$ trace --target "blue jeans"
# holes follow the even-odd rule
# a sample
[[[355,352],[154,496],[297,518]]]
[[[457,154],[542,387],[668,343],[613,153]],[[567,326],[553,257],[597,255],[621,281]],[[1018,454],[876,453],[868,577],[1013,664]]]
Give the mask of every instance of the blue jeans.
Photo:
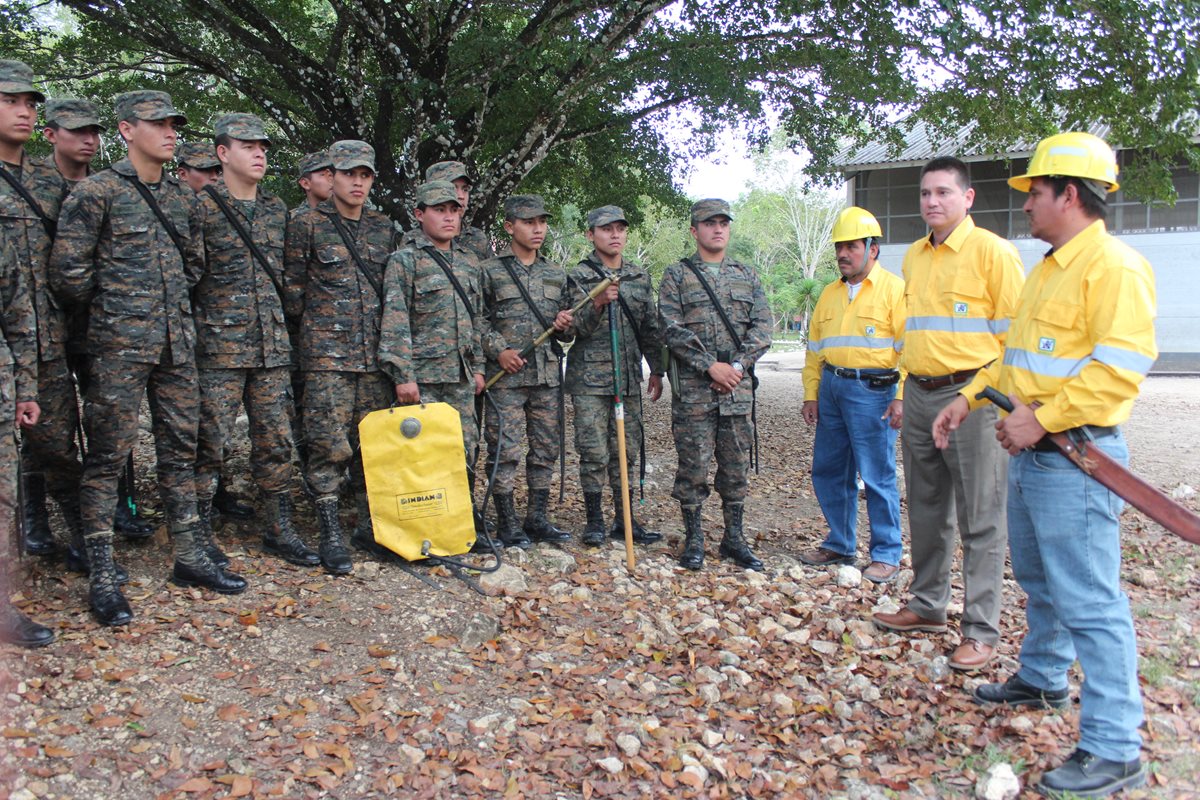
[[[898,433],[882,417],[896,393],[896,386],[872,389],[866,381],[823,373],[818,400],[818,422],[815,437],[812,474],[814,490],[831,531],[821,547],[845,556],[855,556],[857,544],[857,498],[856,471],[865,485],[868,516],[871,529],[870,560],[898,566],[902,551],[899,496],[897,484],[895,447]]]
[[[1067,689],[1067,671],[1077,657],[1085,676],[1081,692],[1080,747],[1102,758],[1124,762],[1138,757],[1142,743],[1138,730],[1144,715],[1138,680],[1136,642],[1128,599],[1120,587],[1121,554],[1118,517],[1124,501],[1087,476],[1061,454],[1025,451],[1012,458],[1009,470],[1008,525],[1013,573],[1028,596],[1026,606],[1028,632],[1021,647],[1019,677],[1041,690]],[[1100,447],[1121,464],[1128,463],[1128,450],[1120,432],[1097,440]]]

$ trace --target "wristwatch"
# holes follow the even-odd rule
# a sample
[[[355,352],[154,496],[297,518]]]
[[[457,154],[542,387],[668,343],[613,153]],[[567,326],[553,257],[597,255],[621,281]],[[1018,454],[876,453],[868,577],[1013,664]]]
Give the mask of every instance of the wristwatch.
[[[735,361],[731,363],[731,367],[740,373],[744,374],[745,371],[743,366],[740,361]]]

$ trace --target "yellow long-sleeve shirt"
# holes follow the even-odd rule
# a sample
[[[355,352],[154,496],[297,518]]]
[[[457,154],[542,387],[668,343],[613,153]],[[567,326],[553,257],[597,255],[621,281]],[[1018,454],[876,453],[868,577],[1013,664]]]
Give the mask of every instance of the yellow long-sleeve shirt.
[[[826,286],[814,309],[810,323],[803,379],[805,401],[817,400],[823,364],[852,369],[895,369],[898,365],[905,327],[904,281],[875,263],[864,279],[854,300],[850,302],[848,285],[842,279]],[[902,398],[903,381],[896,397]]]
[[[1147,261],[1134,250],[1107,233],[1104,221],[1098,219],[1039,263],[1029,275],[1011,326],[1003,361],[978,374],[962,392],[973,408],[985,402],[973,399],[984,386],[993,386],[1006,395],[1013,394],[1025,404],[1041,403],[1035,414],[1043,428],[1054,433],[1083,425],[1112,426],[1127,421],[1140,384],[1157,357],[1154,327],[1156,296],[1154,275]]]
[[[939,376],[982,367],[1000,357],[1024,279],[1024,272],[1015,247],[1006,240],[975,225],[968,215],[941,244],[934,248],[930,236],[919,240],[908,248],[903,263],[907,317],[901,363],[908,373],[923,376]]]

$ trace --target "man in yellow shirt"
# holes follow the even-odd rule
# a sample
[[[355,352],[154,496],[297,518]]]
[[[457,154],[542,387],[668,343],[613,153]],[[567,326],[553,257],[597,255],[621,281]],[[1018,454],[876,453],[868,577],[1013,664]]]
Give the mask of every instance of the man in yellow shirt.
[[[1105,231],[1106,195],[1117,189],[1115,155],[1105,142],[1087,133],[1063,133],[1041,141],[1025,175],[1008,180],[1012,188],[1030,193],[1024,206],[1033,234],[1053,247],[1029,275],[1010,332],[1003,362],[983,371],[939,414],[932,429],[936,444],[942,448],[982,402],[973,397],[986,386],[995,386],[1015,404],[1014,412],[996,426],[997,438],[1012,457],[1008,474],[1008,529],[1013,573],[1026,593],[1027,632],[1022,645],[1019,670],[1006,682],[980,685],[973,694],[979,702],[1043,708],[1069,704],[1067,671],[1077,658],[1086,676],[1081,691],[1079,746],[1063,766],[1043,774],[1038,789],[1053,795],[1099,797],[1146,782],[1140,759],[1142,704],[1138,683],[1136,643],[1128,599],[1120,587],[1121,550],[1118,517],[1124,502],[1073,465],[1046,437],[1047,432],[1067,432],[1086,447],[1097,447],[1123,464],[1129,459],[1119,426],[1128,418],[1141,382],[1157,356],[1154,330],[1155,280],[1147,260]]]
[[[881,229],[877,220],[863,208],[851,207],[841,213],[832,231],[841,279],[825,288],[813,312],[803,376],[804,387],[803,418],[808,425],[816,425],[812,473],[814,490],[830,529],[822,545],[799,554],[801,562],[815,566],[855,563],[858,490],[855,474],[862,475],[871,530],[870,563],[863,576],[876,583],[890,583],[897,576],[902,549],[899,494],[896,481],[895,446],[904,408],[897,387],[901,377],[898,367],[905,321],[903,280],[877,265]]]
[[[897,613],[876,613],[873,618],[877,626],[896,631],[946,631],[946,609],[950,599],[950,570],[955,550],[955,515],[963,550],[964,601],[961,623],[962,641],[950,657],[951,668],[973,672],[990,662],[998,637],[1005,550],[1005,460],[992,441],[995,409],[983,410],[956,432],[946,450],[935,447],[931,434],[933,418],[979,370],[999,358],[1023,280],[1023,269],[1014,246],[998,236],[976,226],[968,214],[974,199],[965,164],[954,157],[932,159],[921,169],[921,213],[932,234],[911,245],[904,258],[906,325],[901,365],[907,372],[904,395],[905,429],[902,441],[914,576],[907,605]]]

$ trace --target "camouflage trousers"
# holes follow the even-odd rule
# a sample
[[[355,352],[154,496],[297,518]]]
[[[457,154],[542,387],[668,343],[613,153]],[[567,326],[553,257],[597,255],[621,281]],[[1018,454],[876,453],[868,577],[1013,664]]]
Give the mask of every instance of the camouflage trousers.
[[[491,474],[494,465],[499,461],[493,491],[497,494],[512,494],[514,487],[515,476],[519,463],[523,435],[527,436],[529,448],[526,459],[526,473],[527,485],[530,490],[550,489],[554,464],[559,455],[558,416],[560,404],[558,387],[541,386],[490,389],[495,405],[488,408],[485,428],[488,448],[487,475]],[[499,432],[502,427],[504,440],[499,442]]]
[[[249,421],[250,459],[252,475],[259,489],[266,493],[278,493],[290,490],[292,475],[292,446],[290,412],[290,367],[282,366],[269,368],[203,368],[199,370],[200,412],[196,467],[196,492],[199,500],[209,501],[215,492],[224,457],[224,444],[229,438],[240,404],[244,404]]]
[[[719,496],[726,502],[739,502],[744,500],[748,492],[748,478],[753,435],[749,415],[721,415],[715,406],[674,402],[672,408],[672,429],[678,457],[678,465],[672,496],[684,506],[700,506],[709,495],[708,472],[710,463],[715,457],[717,466],[714,484]]]
[[[318,498],[338,495],[343,485],[348,468],[352,491],[357,493],[366,491],[359,447],[358,423],[370,412],[390,406],[394,395],[393,385],[382,372],[309,371],[305,374],[304,415],[308,461],[305,474],[309,487]]]
[[[580,485],[584,493],[603,493],[605,472],[614,497],[620,497],[620,473],[618,442],[613,400],[610,395],[572,395],[574,410],[574,438],[579,461]],[[623,398],[625,418],[626,461],[631,482],[636,472],[642,432],[642,411],[641,398],[635,394]]]
[[[117,482],[128,455],[137,443],[139,431],[139,412],[143,394],[148,398],[157,459],[157,477],[164,509],[169,523],[194,519],[196,515],[194,471],[199,413],[199,391],[195,361],[172,365],[169,352],[165,350],[158,364],[133,362],[109,355],[93,356],[91,363],[91,378],[87,396],[89,448],[84,460],[80,496],[85,535],[111,531],[117,499]]]
[[[82,471],[77,443],[77,432],[79,428],[79,411],[75,388],[66,358],[38,362],[38,402],[41,409],[41,416],[37,425],[25,431],[23,437],[22,457],[25,475],[43,474],[49,494],[57,500],[73,498],[77,495]]]
[[[467,460],[468,472],[472,470],[472,460],[479,437],[478,421],[475,417],[475,405],[474,380],[451,383],[419,383],[420,398],[422,403],[443,402],[448,404],[458,411],[461,419],[465,452]]]
[[[10,568],[14,565],[17,549],[10,544],[18,507],[17,476],[18,454],[12,416],[15,409],[15,389],[12,368],[0,369],[0,409],[3,413],[3,422],[0,426],[0,591],[5,592],[0,597],[0,603],[8,603],[9,593],[8,580]]]

